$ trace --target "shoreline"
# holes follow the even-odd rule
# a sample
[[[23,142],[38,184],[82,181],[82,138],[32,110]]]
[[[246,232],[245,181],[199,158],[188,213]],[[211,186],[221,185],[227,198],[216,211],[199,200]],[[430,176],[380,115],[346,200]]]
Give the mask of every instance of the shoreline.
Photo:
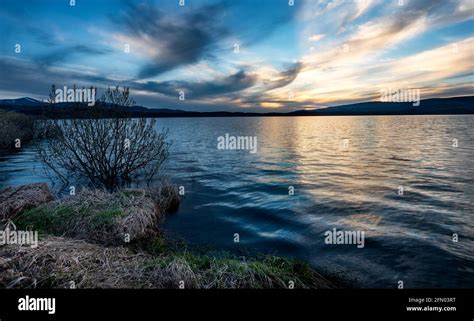
[[[52,199],[52,194],[47,184],[32,184],[0,191],[0,203],[4,209],[1,216],[3,222],[14,222],[16,230],[37,230],[40,236],[37,248],[26,245],[0,245],[0,288],[185,288],[196,288],[200,289],[223,288],[241,289],[246,288],[309,288],[343,288],[332,276],[324,276],[302,261],[257,253],[244,257],[238,257],[223,251],[194,251],[188,245],[164,238],[161,223],[169,212],[176,211],[181,201],[173,185],[163,185],[155,190],[132,189],[111,193],[98,190],[83,190],[62,200]]]

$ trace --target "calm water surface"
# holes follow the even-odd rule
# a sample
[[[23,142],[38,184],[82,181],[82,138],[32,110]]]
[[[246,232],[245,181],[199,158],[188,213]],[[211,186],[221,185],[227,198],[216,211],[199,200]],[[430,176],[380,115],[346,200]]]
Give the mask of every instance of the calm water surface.
[[[177,184],[185,186],[186,196],[178,212],[167,219],[165,226],[170,236],[181,237],[194,244],[211,245],[216,248],[230,250],[243,247],[263,252],[301,258],[320,269],[351,276],[367,287],[396,287],[398,280],[403,280],[405,287],[474,287],[474,162],[474,116],[378,116],[374,117],[267,117],[245,118],[180,118],[158,119],[158,127],[169,127],[172,146],[164,172]],[[14,155],[0,155],[0,188],[46,179],[35,159],[36,145],[32,144]],[[255,155],[243,150],[217,150],[217,137],[226,134],[258,137],[258,150]],[[365,231],[365,248],[359,248],[355,245],[326,245],[324,232],[332,229]],[[240,233],[240,243],[234,243],[234,233]],[[459,234],[459,243],[452,242],[453,233]],[[397,195],[399,185],[404,187],[404,196]],[[288,195],[288,186],[294,186],[294,195]],[[455,138],[459,147],[453,147]]]

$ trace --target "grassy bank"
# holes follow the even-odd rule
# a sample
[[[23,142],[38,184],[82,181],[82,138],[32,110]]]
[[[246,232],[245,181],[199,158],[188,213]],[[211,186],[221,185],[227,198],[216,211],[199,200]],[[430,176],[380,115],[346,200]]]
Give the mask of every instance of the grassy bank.
[[[11,245],[0,247],[0,287],[16,288],[20,287],[61,288],[74,286],[80,288],[208,288],[311,288],[332,288],[337,286],[304,263],[299,261],[268,255],[238,257],[227,253],[192,251],[186,245],[165,239],[161,229],[161,222],[167,212],[175,210],[180,198],[172,186],[165,186],[154,190],[129,190],[113,193],[86,190],[65,199],[51,202],[25,210],[15,216],[16,228],[36,230],[41,234],[38,247]]]
[[[217,257],[206,255],[197,255],[185,250],[168,252],[157,255],[123,246],[107,247],[74,239],[48,236],[43,238],[37,248],[7,246],[0,249],[0,257],[4,262],[4,270],[0,274],[0,286],[12,288],[68,288],[73,284],[78,288],[180,288],[178,287],[207,289],[212,288],[288,288],[292,281],[295,288],[329,288],[334,286],[303,263],[271,256],[259,259],[227,257]]]

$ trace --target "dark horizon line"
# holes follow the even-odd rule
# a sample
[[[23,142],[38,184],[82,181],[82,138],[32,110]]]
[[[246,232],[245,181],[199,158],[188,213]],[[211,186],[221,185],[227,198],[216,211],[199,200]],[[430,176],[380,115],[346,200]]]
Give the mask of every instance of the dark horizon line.
[[[428,98],[420,101],[419,106],[413,106],[413,102],[387,102],[369,101],[343,105],[312,109],[303,109],[287,112],[256,112],[234,111],[187,111],[178,109],[164,108],[152,108],[135,105],[126,108],[126,115],[132,117],[234,117],[285,116],[341,116],[346,115],[350,116],[354,115],[415,115],[460,114],[474,114],[474,95],[468,96],[459,96],[443,98]],[[71,104],[76,104],[67,102],[58,104],[52,107],[47,103],[28,97],[24,97],[16,99],[6,99],[0,100],[0,108],[5,108],[9,110],[21,112],[26,114],[41,115],[45,115],[49,117],[55,117],[67,116],[71,111],[82,113],[86,112],[86,107],[76,106],[71,108]],[[38,105],[15,105],[16,101],[25,99],[34,100]],[[11,101],[13,102],[5,105],[5,101]]]

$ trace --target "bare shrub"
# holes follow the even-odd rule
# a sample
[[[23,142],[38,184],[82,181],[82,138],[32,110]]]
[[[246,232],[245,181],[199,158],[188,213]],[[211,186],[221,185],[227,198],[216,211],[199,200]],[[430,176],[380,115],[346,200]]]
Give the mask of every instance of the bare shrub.
[[[105,91],[99,107],[90,107],[90,112],[88,117],[77,118],[61,120],[52,120],[55,134],[39,152],[41,161],[64,181],[68,181],[72,176],[86,177],[95,187],[104,187],[111,190],[124,186],[134,178],[139,176],[146,181],[151,181],[158,171],[163,162],[167,159],[169,145],[166,141],[167,133],[166,129],[160,132],[155,131],[156,119],[135,119],[122,117],[121,113],[134,104],[133,100],[129,95],[128,88],[121,89],[118,87]],[[103,118],[105,115],[114,115],[109,118]],[[105,114],[100,112],[107,110]]]
[[[47,139],[52,138],[58,134],[58,133],[55,132],[56,127],[54,125],[54,121],[47,119],[42,119],[40,118],[35,120],[34,127],[34,137],[38,139]]]

